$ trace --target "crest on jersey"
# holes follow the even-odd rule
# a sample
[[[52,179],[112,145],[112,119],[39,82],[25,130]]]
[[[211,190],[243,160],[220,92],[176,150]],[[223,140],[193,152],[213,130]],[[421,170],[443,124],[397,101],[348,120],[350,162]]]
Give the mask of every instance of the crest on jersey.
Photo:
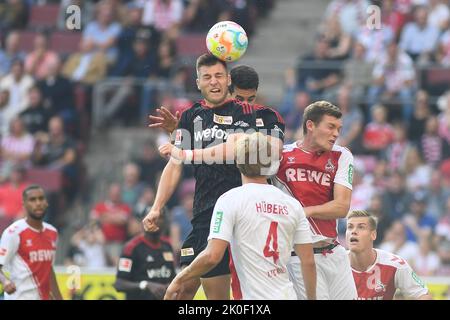
[[[27,247],[31,247],[32,245],[32,239],[27,239],[26,241],[26,245]]]
[[[256,126],[258,127],[262,127],[264,126],[264,122],[262,118],[256,118]]]
[[[376,285],[374,290],[378,293],[383,292],[387,291],[386,290],[386,286],[380,281],[382,280],[377,280]]]
[[[233,122],[233,117],[231,116],[223,116],[215,114],[214,113],[213,122],[220,124],[231,125]]]
[[[332,162],[331,159],[328,159],[328,161],[326,165],[325,166],[325,171],[330,173],[334,173],[335,169],[335,167]]]
[[[290,164],[294,163],[295,161],[295,157],[291,156],[288,156],[287,159],[287,163]]]
[[[120,258],[119,260],[118,269],[119,271],[130,272],[132,267],[132,260],[127,258]]]

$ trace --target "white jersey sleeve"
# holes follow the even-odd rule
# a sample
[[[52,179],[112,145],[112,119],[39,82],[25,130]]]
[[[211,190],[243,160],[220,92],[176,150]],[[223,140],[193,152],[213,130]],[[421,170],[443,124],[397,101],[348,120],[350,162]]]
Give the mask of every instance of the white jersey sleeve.
[[[299,215],[299,219],[298,223],[294,237],[294,244],[301,244],[312,243],[312,235],[310,225],[306,217],[303,209],[301,205],[298,201],[294,201],[297,203]]]
[[[403,295],[415,299],[419,297],[428,293],[428,289],[423,282],[412,269],[405,260],[405,265],[397,269],[395,276],[395,287],[399,289]]]
[[[353,156],[349,150],[343,147],[339,147],[342,153],[338,161],[338,168],[334,180],[335,183],[342,185],[352,190],[353,172],[354,169],[353,164]]]
[[[230,197],[229,193],[226,193],[220,197],[216,203],[213,213],[210,226],[210,231],[209,235],[208,240],[213,239],[219,239],[224,240],[230,243],[232,239],[235,220],[236,211],[234,208],[233,203],[234,203]]]
[[[6,265],[11,262],[12,259],[16,254],[18,250],[20,242],[20,238],[15,226],[10,226],[4,231],[0,241],[0,265]]]

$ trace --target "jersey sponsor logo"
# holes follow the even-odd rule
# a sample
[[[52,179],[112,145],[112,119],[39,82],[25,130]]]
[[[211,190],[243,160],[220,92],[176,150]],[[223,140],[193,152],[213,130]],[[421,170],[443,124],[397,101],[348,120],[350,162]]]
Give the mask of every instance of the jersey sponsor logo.
[[[288,168],[285,172],[287,182],[304,182],[308,181],[309,182],[313,182],[325,186],[330,186],[331,182],[331,178],[330,174],[327,174],[323,172],[319,172],[314,170],[310,170],[301,168],[293,169],[295,168]]]
[[[221,129],[216,125],[211,128],[210,128],[200,131],[194,133],[194,137],[195,141],[201,141],[205,139],[210,140],[208,139],[213,139],[217,138],[218,139],[222,139],[226,140],[228,137],[228,133]]]
[[[220,231],[221,226],[223,218],[223,212],[221,211],[217,211],[216,214],[216,216],[213,228],[213,233],[219,233]]]
[[[238,121],[234,123],[234,126],[243,127],[247,127],[251,126],[246,122],[242,121]]]
[[[119,260],[118,269],[119,271],[130,272],[132,267],[132,263],[133,263],[131,259],[125,258],[120,258]]]
[[[186,256],[190,256],[194,255],[194,249],[192,248],[182,248],[181,251],[181,255],[182,257]]]
[[[193,121],[193,123],[195,123],[199,121],[203,121],[203,118],[202,117],[198,115]]]
[[[335,169],[335,167],[332,162],[331,159],[328,159],[328,161],[326,165],[325,166],[325,171],[330,173],[334,173]]]
[[[37,262],[52,261],[53,261],[55,251],[53,250],[38,250],[34,251],[30,251],[29,254],[29,259],[31,263]]]
[[[174,261],[173,253],[171,252],[163,252],[163,257],[165,261],[170,261],[168,262]]]
[[[6,256],[7,252],[7,249],[3,248],[0,248],[0,256]]]
[[[231,125],[233,122],[233,117],[231,116],[223,116],[215,114],[214,113],[213,122],[220,124]]]
[[[352,164],[350,164],[348,170],[348,183],[351,184],[352,184],[353,178],[353,173],[354,169]]]
[[[175,146],[180,145],[181,145],[182,139],[182,131],[181,129],[177,129],[176,132],[175,140],[174,144]]]
[[[264,122],[262,118],[256,118],[256,126],[258,127],[262,127],[264,126]]]
[[[147,262],[153,262],[154,260],[153,256],[149,255],[148,255],[146,259]]]
[[[156,269],[151,269],[147,270],[147,275],[149,279],[158,278],[170,278],[172,274],[171,270],[167,267],[165,266],[160,267],[162,268]]]

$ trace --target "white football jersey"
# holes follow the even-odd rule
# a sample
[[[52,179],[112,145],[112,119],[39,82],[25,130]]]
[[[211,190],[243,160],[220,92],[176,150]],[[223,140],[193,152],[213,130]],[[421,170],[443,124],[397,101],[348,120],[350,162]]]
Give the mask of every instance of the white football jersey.
[[[297,298],[288,274],[286,266],[290,259],[293,244],[313,243],[309,224],[306,218],[302,207],[299,202],[272,185],[250,183],[236,188],[232,189],[221,196],[216,203],[211,221],[209,239],[221,239],[230,243],[232,257],[235,267],[238,285],[234,286],[233,295],[235,299],[278,299],[283,300]]]

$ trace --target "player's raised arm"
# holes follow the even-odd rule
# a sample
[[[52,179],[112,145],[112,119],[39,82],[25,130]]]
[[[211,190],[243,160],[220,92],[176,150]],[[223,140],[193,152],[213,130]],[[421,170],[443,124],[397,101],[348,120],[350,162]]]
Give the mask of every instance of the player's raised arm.
[[[154,203],[152,207],[143,221],[143,224],[146,231],[156,231],[160,228],[156,224],[161,213],[161,211],[172,195],[176,188],[180,179],[182,171],[182,164],[178,161],[174,159],[170,159],[163,171],[159,182],[157,191]]]
[[[151,115],[149,117],[151,123],[149,125],[150,128],[161,128],[166,131],[169,135],[173,133],[174,131],[178,126],[180,119],[180,113],[181,112],[177,111],[174,116],[168,109],[163,106],[160,108],[156,109],[156,113],[157,112],[159,116],[155,116]]]

